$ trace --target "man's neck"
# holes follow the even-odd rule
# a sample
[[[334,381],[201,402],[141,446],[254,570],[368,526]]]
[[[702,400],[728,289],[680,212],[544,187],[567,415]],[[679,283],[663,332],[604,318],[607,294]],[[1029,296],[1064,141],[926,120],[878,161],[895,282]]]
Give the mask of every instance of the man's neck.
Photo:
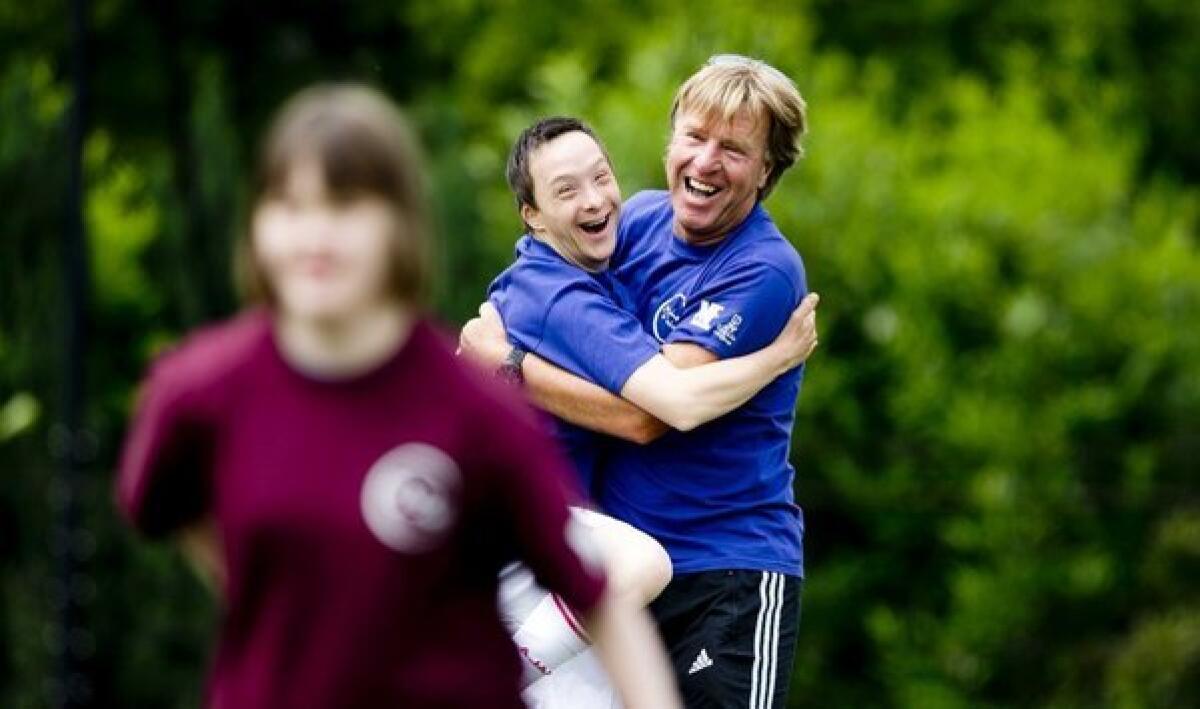
[[[304,373],[323,378],[350,377],[367,372],[381,364],[398,351],[409,337],[416,316],[409,307],[389,304],[365,312],[356,316],[332,321],[321,321],[280,315],[276,320],[275,328],[280,351],[287,362]]]
[[[720,243],[730,235],[731,231],[725,231],[721,233],[712,235],[693,235],[686,233],[680,234],[682,230],[676,229],[675,232],[676,237],[690,246],[706,248],[714,246]]]
[[[682,228],[677,221],[673,223],[672,228],[674,236],[690,246],[705,248],[715,246],[740,229],[751,216],[759,203],[757,200],[752,202],[742,215],[731,227],[720,232],[711,234],[691,232]]]

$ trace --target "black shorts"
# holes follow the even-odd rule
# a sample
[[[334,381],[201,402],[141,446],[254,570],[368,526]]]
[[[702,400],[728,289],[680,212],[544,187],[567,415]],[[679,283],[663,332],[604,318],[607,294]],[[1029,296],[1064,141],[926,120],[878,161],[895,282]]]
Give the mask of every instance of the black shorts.
[[[770,572],[736,570],[678,574],[650,607],[666,644],[685,703],[689,709],[743,707],[762,709],[786,706],[800,615],[801,578]]]

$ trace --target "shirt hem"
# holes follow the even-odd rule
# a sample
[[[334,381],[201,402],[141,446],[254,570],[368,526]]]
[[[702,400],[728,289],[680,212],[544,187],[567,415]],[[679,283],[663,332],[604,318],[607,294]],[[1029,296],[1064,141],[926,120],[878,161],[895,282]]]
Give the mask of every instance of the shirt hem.
[[[741,559],[717,559],[717,560],[677,563],[673,564],[673,570],[675,574],[730,570],[761,571],[771,572],[804,578],[805,572],[803,561],[789,563],[776,561]]]

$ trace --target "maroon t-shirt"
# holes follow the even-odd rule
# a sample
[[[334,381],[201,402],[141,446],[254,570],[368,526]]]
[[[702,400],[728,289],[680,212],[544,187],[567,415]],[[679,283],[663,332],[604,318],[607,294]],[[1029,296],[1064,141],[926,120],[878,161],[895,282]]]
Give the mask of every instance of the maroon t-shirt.
[[[126,443],[116,493],[126,517],[148,534],[164,534],[210,514],[216,522],[228,570],[223,620],[208,687],[211,707],[518,707],[519,658],[495,610],[497,573],[509,560],[524,560],[543,584],[586,613],[601,595],[604,577],[571,524],[566,505],[574,490],[566,463],[516,396],[458,361],[432,326],[421,321],[395,356],[366,375],[330,382],[303,375],[281,359],[267,315],[259,310],[196,334],[153,366]]]

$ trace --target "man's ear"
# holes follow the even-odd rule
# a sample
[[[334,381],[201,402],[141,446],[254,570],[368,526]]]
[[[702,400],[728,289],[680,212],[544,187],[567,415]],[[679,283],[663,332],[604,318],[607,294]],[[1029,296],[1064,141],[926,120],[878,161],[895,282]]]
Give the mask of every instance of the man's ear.
[[[540,232],[544,230],[544,224],[541,218],[540,210],[527,203],[523,203],[520,209],[520,213],[523,220],[533,232]]]
[[[772,162],[769,160],[765,160],[763,170],[756,188],[761,191],[765,186],[771,173],[772,167]]]

